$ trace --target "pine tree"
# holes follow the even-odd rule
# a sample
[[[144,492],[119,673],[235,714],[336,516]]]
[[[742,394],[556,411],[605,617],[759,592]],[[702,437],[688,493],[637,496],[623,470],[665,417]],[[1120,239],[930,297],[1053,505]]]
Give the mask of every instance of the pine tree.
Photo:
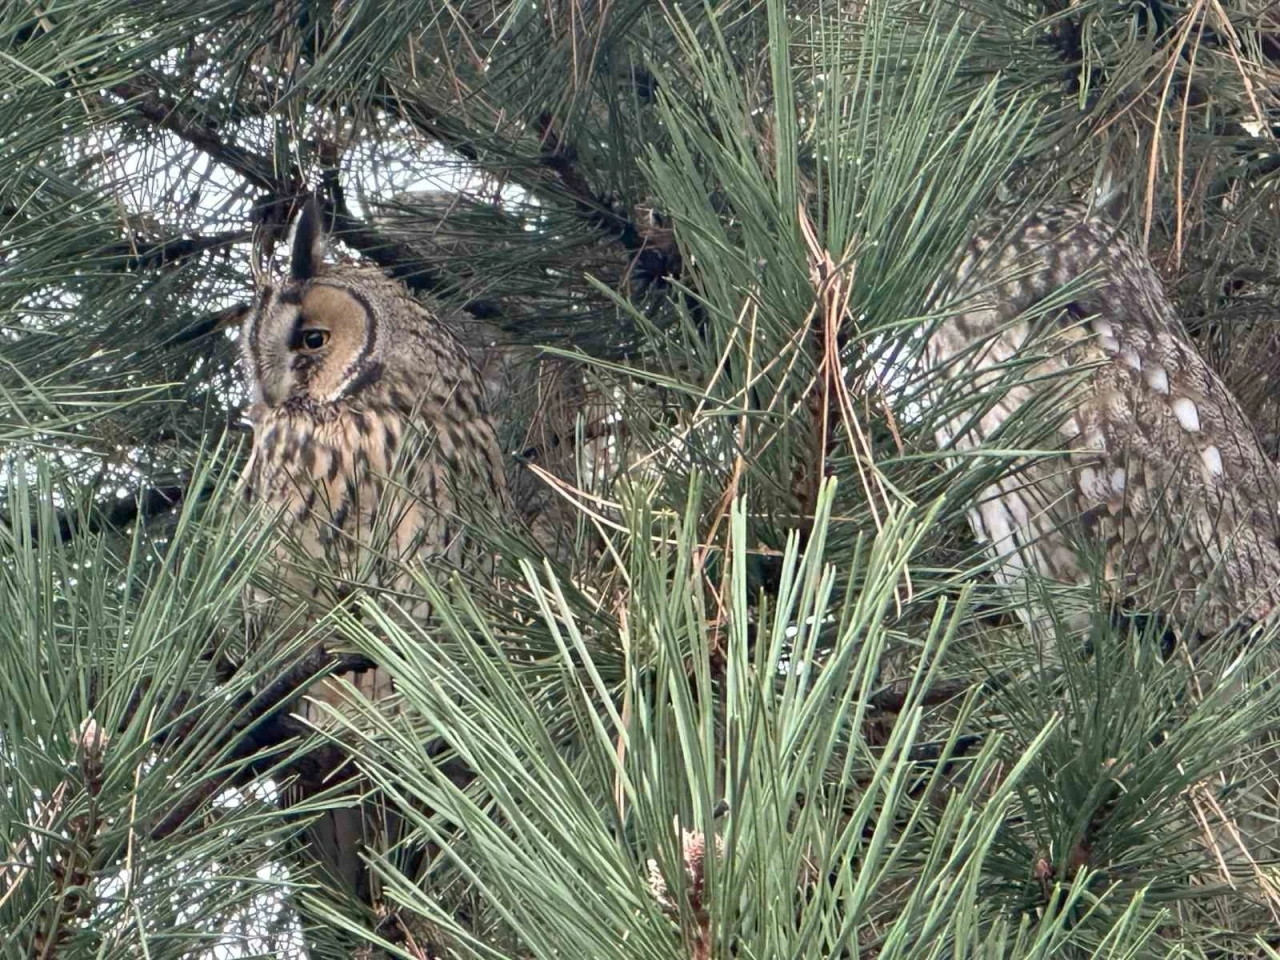
[[[4,957],[310,957],[1275,956],[1274,850],[1255,829],[1223,849],[1240,817],[1275,821],[1277,783],[1265,745],[1277,714],[1270,636],[1164,660],[1151,632],[1112,616],[1099,588],[1088,649],[1049,666],[992,580],[964,520],[974,496],[1051,422],[1021,423],[1005,451],[948,464],[932,440],[947,405],[928,401],[916,367],[931,294],[982,215],[1103,191],[1160,268],[1189,329],[1274,449],[1279,440],[1275,189],[1280,18],[1256,0],[868,2],[577,2],[21,0],[0,7],[0,843]],[[506,564],[492,584],[421,572],[437,618],[409,630],[376,591],[330,613],[328,634],[395,673],[402,709],[346,716],[342,741],[281,724],[282,704],[336,661],[306,648],[249,649],[239,608],[245,583],[270,581],[266,531],[235,506],[248,443],[235,341],[254,289],[308,194],[319,197],[345,254],[377,263],[444,310],[472,349],[493,359],[492,385],[524,505],[562,541],[549,557],[503,529],[488,530]],[[411,822],[413,858],[379,850],[377,903],[348,902],[310,873],[298,831],[338,793],[286,807],[280,794],[318,751],[337,749]]]

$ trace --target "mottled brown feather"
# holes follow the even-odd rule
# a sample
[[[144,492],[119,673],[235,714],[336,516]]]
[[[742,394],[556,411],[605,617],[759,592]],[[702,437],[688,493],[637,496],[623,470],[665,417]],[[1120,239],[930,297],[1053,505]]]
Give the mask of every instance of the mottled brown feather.
[[[1009,418],[1039,393],[1077,380],[1066,415],[1048,445],[1063,450],[1063,457],[1026,463],[985,490],[970,519],[976,534],[1000,558],[999,579],[1020,584],[1028,568],[1055,580],[1079,584],[1090,574],[1080,552],[1091,540],[1104,552],[1106,577],[1120,597],[1144,610],[1162,613],[1180,630],[1200,635],[1259,620],[1270,613],[1280,595],[1280,478],[1235,399],[1188,339],[1150,262],[1110,222],[1077,206],[1033,215],[1011,232],[987,232],[973,240],[950,286],[943,318],[926,344],[926,364],[942,382],[964,378],[990,387],[1000,381],[999,365],[1022,359],[1037,382],[1012,386],[974,423],[957,414],[936,431],[940,448],[980,450]],[[1050,311],[1049,324],[1036,324],[1037,305],[1083,276],[1087,282],[1066,311]]]

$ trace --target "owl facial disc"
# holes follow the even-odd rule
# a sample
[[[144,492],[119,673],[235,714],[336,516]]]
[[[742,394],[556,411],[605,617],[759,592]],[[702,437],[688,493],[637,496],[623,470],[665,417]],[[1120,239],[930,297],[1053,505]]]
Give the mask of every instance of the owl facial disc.
[[[366,295],[345,283],[340,275],[324,269],[325,239],[320,225],[321,213],[313,198],[307,203],[295,229],[289,279],[283,287],[264,290],[259,306],[245,331],[246,360],[250,358],[255,401],[269,407],[333,405],[345,397],[377,367],[378,328],[374,306]]]

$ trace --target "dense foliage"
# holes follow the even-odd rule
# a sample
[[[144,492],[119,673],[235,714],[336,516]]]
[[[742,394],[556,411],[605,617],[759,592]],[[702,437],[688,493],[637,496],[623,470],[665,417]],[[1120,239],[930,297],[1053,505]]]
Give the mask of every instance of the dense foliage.
[[[4,957],[348,956],[365,940],[406,957],[1273,956],[1280,902],[1269,861],[1276,856],[1272,633],[1165,660],[1149,625],[1113,616],[1100,586],[1090,637],[1059,637],[1060,658],[1046,658],[991,577],[964,520],[978,490],[1045,434],[1053,409],[1012,426],[1004,449],[955,462],[934,450],[934,425],[976,392],[940,394],[916,369],[935,290],[981,217],[1065,198],[1103,196],[1148,248],[1199,347],[1233,388],[1273,451],[1280,439],[1276,184],[1280,181],[1280,19],[1264,0],[975,0],[962,4],[788,0],[384,0],[18,0],[0,6],[0,924]],[[319,792],[286,809],[281,793],[327,737],[281,738],[271,706],[322,668],[304,648],[247,649],[239,604],[272,535],[236,506],[248,435],[235,346],[259,270],[278,269],[292,215],[312,190],[322,200],[341,255],[380,263],[440,312],[477,353],[501,357],[493,395],[522,505],[558,530],[565,546],[546,559],[518,531],[490,530],[505,565],[491,584],[421,572],[439,617],[410,629],[376,593],[332,611],[321,633],[394,669],[399,710],[357,709],[341,746],[414,828],[409,843],[376,859],[378,903],[348,903],[310,874],[295,837],[307,815],[344,799]]]

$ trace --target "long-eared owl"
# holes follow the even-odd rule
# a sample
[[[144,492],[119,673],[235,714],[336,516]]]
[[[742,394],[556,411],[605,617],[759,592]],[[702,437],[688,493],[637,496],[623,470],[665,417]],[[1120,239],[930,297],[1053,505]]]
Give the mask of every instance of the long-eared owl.
[[[1176,632],[1192,640],[1264,618],[1280,600],[1280,478],[1239,405],[1187,336],[1149,260],[1106,217],[1079,204],[1033,214],[1011,228],[987,232],[973,239],[951,283],[924,353],[935,389],[970,391],[935,432],[940,449],[959,451],[1057,450],[1058,456],[1024,456],[984,491],[969,517],[976,536],[997,556],[996,579],[1025,586],[1028,569],[1053,582],[1080,583],[1097,570],[1123,602],[1162,617]],[[1018,417],[1045,425],[1049,435],[1030,445],[1012,423]]]
[[[467,351],[438,316],[413,298],[404,285],[371,266],[326,262],[326,239],[318,206],[312,198],[296,223],[289,273],[282,284],[262,286],[241,337],[241,357],[252,398],[253,448],[246,474],[246,496],[279,518],[278,580],[322,610],[360,585],[385,589],[418,621],[429,614],[424,600],[414,600],[412,569],[423,560],[476,570],[488,562],[484,549],[468,536],[465,518],[472,507],[498,514],[509,506],[503,459],[479,374]],[[317,854],[359,892],[365,881],[358,855],[363,828],[358,810],[338,811],[311,830]],[[308,690],[294,711],[314,723],[325,724],[325,714],[311,705],[316,700],[339,706],[349,697],[346,680],[375,701],[392,695],[393,683],[382,669],[373,668],[321,681]],[[247,600],[252,635],[263,637],[293,611],[291,604],[256,587]],[[306,616],[285,625],[290,637],[313,624]]]

